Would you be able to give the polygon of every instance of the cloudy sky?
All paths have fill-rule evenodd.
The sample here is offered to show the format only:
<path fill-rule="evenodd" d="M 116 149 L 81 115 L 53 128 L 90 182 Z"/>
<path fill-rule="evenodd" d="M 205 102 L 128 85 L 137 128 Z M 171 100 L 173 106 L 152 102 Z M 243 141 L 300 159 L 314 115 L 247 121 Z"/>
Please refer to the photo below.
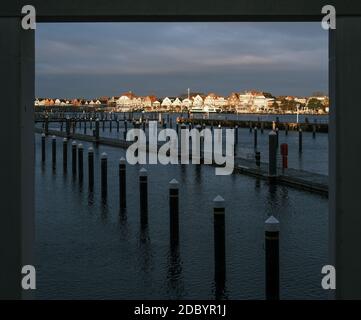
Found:
<path fill-rule="evenodd" d="M 100 96 L 115 96 L 130 90 L 139 95 L 175 96 L 185 92 L 188 87 L 193 91 L 208 93 L 213 92 L 224 95 L 249 89 L 254 89 L 270 92 L 276 95 L 310 95 L 315 91 L 328 92 L 328 33 L 320 27 L 320 23 L 243 23 L 158 23 L 38 24 L 36 34 L 36 95 L 40 97 L 94 98 Z"/>

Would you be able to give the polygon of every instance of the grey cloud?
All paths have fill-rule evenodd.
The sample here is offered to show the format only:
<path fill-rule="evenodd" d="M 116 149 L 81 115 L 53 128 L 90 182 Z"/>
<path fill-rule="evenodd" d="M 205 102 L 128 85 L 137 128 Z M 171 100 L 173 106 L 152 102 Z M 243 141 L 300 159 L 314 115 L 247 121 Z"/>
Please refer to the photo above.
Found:
<path fill-rule="evenodd" d="M 130 89 L 141 94 L 175 95 L 189 86 L 195 86 L 194 90 L 215 91 L 224 94 L 249 88 L 260 89 L 278 94 L 305 95 L 317 90 L 327 91 L 327 35 L 317 23 L 125 23 L 109 24 L 42 24 L 37 31 L 36 82 L 37 96 L 77 96 L 92 97 L 96 95 L 113 95 Z M 290 79 L 287 83 L 276 81 L 280 76 L 284 79 Z"/>

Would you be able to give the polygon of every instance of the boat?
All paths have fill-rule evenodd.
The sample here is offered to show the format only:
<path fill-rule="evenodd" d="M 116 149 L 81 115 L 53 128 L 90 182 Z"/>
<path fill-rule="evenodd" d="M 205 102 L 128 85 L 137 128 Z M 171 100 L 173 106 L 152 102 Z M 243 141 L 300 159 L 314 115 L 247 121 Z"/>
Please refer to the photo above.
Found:
<path fill-rule="evenodd" d="M 215 107 L 209 106 L 205 106 L 204 108 L 204 112 L 209 113 L 216 113 L 220 111 L 220 110 Z"/>
<path fill-rule="evenodd" d="M 190 113 L 215 113 L 219 112 L 219 109 L 215 108 L 217 107 L 207 106 L 202 107 L 204 108 L 200 107 L 193 107 L 191 108 Z"/>
<path fill-rule="evenodd" d="M 204 109 L 201 107 L 193 107 L 190 109 L 190 113 L 205 113 Z"/>

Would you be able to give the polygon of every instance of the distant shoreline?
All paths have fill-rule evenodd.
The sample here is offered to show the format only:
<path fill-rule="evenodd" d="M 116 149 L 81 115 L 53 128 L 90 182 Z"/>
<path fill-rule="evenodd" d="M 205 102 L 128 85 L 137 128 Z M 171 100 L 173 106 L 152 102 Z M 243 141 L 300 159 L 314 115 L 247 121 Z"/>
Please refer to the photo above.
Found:
<path fill-rule="evenodd" d="M 184 112 L 176 111 L 170 111 L 160 110 L 148 111 L 144 110 L 124 111 L 116 111 L 110 110 L 106 108 L 98 108 L 86 106 L 79 107 L 71 106 L 34 106 L 35 112 L 85 112 L 91 112 L 122 113 L 158 113 L 187 114 L 189 111 L 182 111 Z M 211 114 L 219 114 L 242 115 L 273 115 L 275 116 L 280 115 L 284 116 L 285 115 L 297 115 L 297 112 L 286 112 L 282 113 L 278 112 L 277 113 L 263 112 L 244 112 L 240 113 L 232 112 L 219 112 L 215 113 L 208 113 Z M 325 117 L 329 116 L 329 113 L 321 113 L 299 112 L 298 115 L 309 116 L 325 116 Z M 205 112 L 203 113 L 192 113 L 195 114 L 208 114 Z"/>

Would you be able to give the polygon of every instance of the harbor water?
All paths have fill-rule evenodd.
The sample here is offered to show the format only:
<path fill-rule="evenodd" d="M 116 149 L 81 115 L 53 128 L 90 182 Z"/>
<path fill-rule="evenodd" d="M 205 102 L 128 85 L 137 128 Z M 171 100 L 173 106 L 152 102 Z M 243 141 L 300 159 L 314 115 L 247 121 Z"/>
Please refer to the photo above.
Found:
<path fill-rule="evenodd" d="M 327 292 L 321 288 L 321 267 L 328 263 L 328 199 L 319 195 L 278 185 L 271 185 L 266 181 L 238 174 L 227 176 L 215 176 L 213 166 L 181 165 L 147 165 L 149 186 L 149 223 L 146 229 L 140 228 L 139 197 L 139 175 L 140 165 L 127 165 L 127 209 L 124 213 L 119 210 L 118 164 L 121 157 L 125 155 L 125 150 L 81 141 L 84 146 L 84 179 L 82 183 L 71 172 L 71 139 L 68 143 L 68 172 L 64 174 L 62 164 L 62 139 L 57 137 L 57 167 L 53 169 L 51 161 L 51 137 L 46 138 L 46 162 L 41 163 L 41 135 L 35 134 L 36 158 L 35 172 L 36 188 L 36 222 L 37 298 L 50 299 L 215 299 L 213 236 L 213 199 L 219 194 L 226 200 L 226 279 L 224 299 L 265 299 L 265 280 L 264 221 L 272 214 L 280 221 L 280 287 L 282 299 L 327 299 Z M 305 133 L 302 161 L 297 153 L 290 161 L 294 167 L 327 174 L 327 134 L 318 134 L 316 139 L 312 139 L 311 133 Z M 180 233 L 179 250 L 171 251 L 169 240 L 169 181 L 174 178 L 179 181 L 180 206 Z M 108 156 L 108 195 L 105 202 L 100 195 L 100 156 L 105 151 Z M 87 161 L 87 150 L 91 145 L 94 149 L 95 171 L 95 185 L 93 193 L 88 190 Z M 252 134 L 242 129 L 240 133 L 240 148 L 252 150 Z M 280 133 L 280 143 L 287 141 L 293 147 L 296 133 L 289 132 L 287 138 Z M 267 131 L 263 136 L 259 134 L 261 153 L 266 155 Z M 117 134 L 114 126 L 112 136 Z"/>

